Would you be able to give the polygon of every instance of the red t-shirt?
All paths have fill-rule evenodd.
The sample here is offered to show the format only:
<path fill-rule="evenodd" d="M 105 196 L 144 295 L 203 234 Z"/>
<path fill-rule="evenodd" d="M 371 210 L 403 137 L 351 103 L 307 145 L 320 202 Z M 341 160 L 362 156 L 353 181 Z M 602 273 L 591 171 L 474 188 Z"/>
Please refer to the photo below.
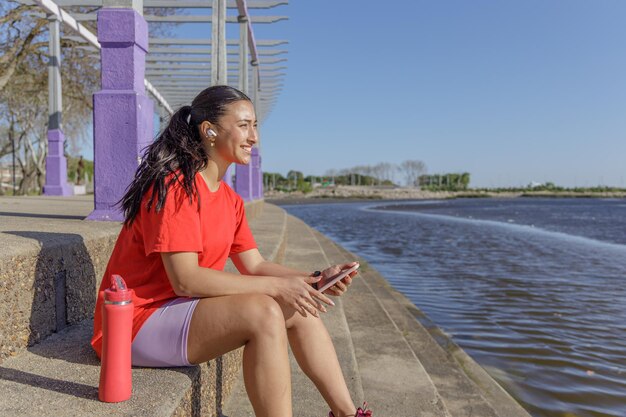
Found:
<path fill-rule="evenodd" d="M 222 181 L 217 192 L 211 192 L 200 174 L 196 174 L 195 181 L 200 199 L 200 208 L 197 195 L 190 201 L 182 186 L 178 182 L 169 188 L 163 207 L 156 213 L 154 206 L 148 211 L 146 206 L 151 194 L 151 190 L 143 196 L 140 211 L 130 227 L 123 227 L 117 240 L 100 286 L 94 317 L 94 333 L 91 343 L 97 354 L 101 356 L 102 340 L 102 315 L 103 291 L 110 286 L 111 274 L 120 274 L 129 288 L 134 290 L 134 314 L 132 334 L 133 340 L 142 325 L 156 309 L 176 296 L 165 271 L 160 252 L 197 252 L 199 266 L 222 271 L 230 254 L 239 253 L 257 247 L 246 220 L 243 199 Z"/>

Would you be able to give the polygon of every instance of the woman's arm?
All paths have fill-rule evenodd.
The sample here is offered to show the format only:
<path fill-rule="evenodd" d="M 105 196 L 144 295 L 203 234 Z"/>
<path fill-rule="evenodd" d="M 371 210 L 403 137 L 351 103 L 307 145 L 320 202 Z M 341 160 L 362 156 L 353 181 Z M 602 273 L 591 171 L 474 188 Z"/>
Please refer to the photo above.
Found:
<path fill-rule="evenodd" d="M 279 277 L 309 277 L 313 271 L 305 271 L 297 270 L 272 262 L 266 261 L 257 249 L 253 249 L 230 256 L 233 262 L 237 268 L 242 274 L 262 277 L 267 275 Z M 326 294 L 341 296 L 347 289 L 357 272 L 353 272 L 348 276 L 340 281 L 324 292 Z M 327 279 L 344 269 L 352 266 L 356 263 L 352 262 L 342 265 L 335 265 L 327 268 L 322 271 L 322 276 Z"/>
<path fill-rule="evenodd" d="M 274 296 L 274 282 L 277 278 L 270 276 L 260 276 L 253 279 L 249 276 L 233 274 L 227 272 L 200 267 L 198 263 L 198 255 L 194 252 L 171 252 L 161 254 L 164 266 L 173 289 L 178 296 L 197 297 L 208 297 L 252 293 L 256 293 Z"/>
<path fill-rule="evenodd" d="M 242 294 L 265 294 L 286 305 L 290 305 L 305 316 L 305 310 L 312 314 L 317 315 L 317 310 L 326 311 L 318 299 L 329 305 L 335 305 L 331 300 L 311 287 L 311 283 L 319 281 L 319 277 L 299 277 L 302 279 L 286 279 L 282 277 L 267 275 L 261 276 L 239 275 L 198 266 L 198 255 L 194 252 L 171 252 L 161 254 L 165 269 L 173 289 L 178 296 L 197 297 L 211 297 Z"/>
<path fill-rule="evenodd" d="M 313 271 L 306 271 L 298 270 L 265 260 L 258 250 L 256 248 L 232 255 L 231 259 L 237 268 L 242 274 L 246 275 L 263 276 L 267 275 L 279 277 L 305 277 L 310 276 Z"/>

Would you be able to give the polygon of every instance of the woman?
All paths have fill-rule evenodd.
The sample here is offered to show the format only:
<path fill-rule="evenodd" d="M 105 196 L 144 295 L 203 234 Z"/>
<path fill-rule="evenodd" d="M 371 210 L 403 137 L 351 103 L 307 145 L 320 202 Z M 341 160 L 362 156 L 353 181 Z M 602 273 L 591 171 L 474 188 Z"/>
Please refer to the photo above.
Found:
<path fill-rule="evenodd" d="M 301 368 L 314 383 L 332 410 L 329 415 L 337 417 L 372 415 L 359 407 L 356 412 L 339 365 L 331 340 L 319 316 L 333 301 L 313 288 L 320 280 L 354 264 L 338 265 L 316 274 L 295 270 L 267 261 L 260 255 L 245 218 L 243 201 L 222 179 L 231 163 L 246 164 L 250 162 L 252 146 L 258 141 L 255 111 L 249 98 L 238 90 L 225 86 L 214 86 L 202 91 L 189 106 L 183 107 L 173 115 L 167 127 L 148 148 L 132 182 L 121 202 L 126 217 L 104 276 L 120 274 L 135 292 L 132 352 L 132 365 L 156 367 L 187 366 L 208 361 L 243 345 L 243 371 L 246 390 L 257 416 L 292 416 L 290 370 L 287 347 L 288 341 Z M 97 300 L 92 345 L 100 356 L 102 341 L 101 307 L 103 300 L 101 295 Z M 350 283 L 355 272 L 325 292 L 334 295 L 341 295 Z M 242 275 L 235 275 L 222 271 L 229 256 Z M 109 279 L 103 279 L 100 291 L 107 287 Z"/>

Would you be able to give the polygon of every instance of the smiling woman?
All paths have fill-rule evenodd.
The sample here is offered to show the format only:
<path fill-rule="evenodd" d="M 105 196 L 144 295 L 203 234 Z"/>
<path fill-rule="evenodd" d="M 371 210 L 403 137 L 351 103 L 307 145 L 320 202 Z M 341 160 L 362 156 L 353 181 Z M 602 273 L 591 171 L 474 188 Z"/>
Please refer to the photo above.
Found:
<path fill-rule="evenodd" d="M 211 147 L 216 149 L 211 154 L 211 159 L 219 166 L 227 166 L 233 162 L 241 164 L 249 164 L 252 151 L 252 146 L 257 143 L 258 139 L 257 132 L 257 124 L 254 109 L 250 101 L 240 100 L 229 105 L 229 110 L 220 120 L 220 124 L 211 122 L 206 120 L 199 125 L 199 132 L 203 133 L 209 139 Z"/>
<path fill-rule="evenodd" d="M 222 179 L 231 163 L 246 164 L 251 160 L 252 147 L 258 142 L 256 114 L 250 99 L 240 91 L 228 86 L 213 86 L 202 91 L 189 106 L 184 106 L 173 115 L 167 127 L 147 149 L 133 181 L 121 202 L 125 216 L 125 221 L 108 264 L 100 290 L 102 295 L 111 275 L 120 274 L 134 292 L 132 363 L 137 366 L 160 367 L 188 366 L 208 361 L 244 345 L 243 364 L 244 380 L 249 397 L 257 416 L 291 416 L 291 386 L 287 342 L 289 342 L 300 366 L 314 382 L 336 417 L 372 415 L 369 411 L 355 408 L 342 373 L 330 336 L 319 316 L 333 302 L 327 295 L 341 296 L 357 272 L 352 272 L 325 291 L 318 291 L 315 285 L 356 264 L 352 263 L 332 266 L 314 274 L 285 267 L 265 260 L 259 252 L 246 220 L 243 201 Z M 103 297 L 99 297 L 96 306 L 92 345 L 99 356 L 102 350 L 102 313 Z M 241 275 L 224 272 L 225 263 L 230 256 Z"/>
<path fill-rule="evenodd" d="M 169 187 L 178 182 L 190 199 L 196 192 L 196 174 L 200 174 L 211 190 L 215 190 L 231 163 L 248 163 L 250 159 L 249 153 L 234 151 L 237 146 L 233 142 L 238 141 L 238 146 L 246 146 L 248 151 L 257 140 L 255 113 L 250 98 L 238 90 L 227 86 L 213 86 L 204 90 L 197 95 L 190 106 L 183 106 L 172 116 L 167 126 L 147 149 L 128 191 L 122 199 L 122 205 L 127 223 L 132 223 L 139 211 L 141 201 L 146 190 L 151 186 L 153 191 L 148 203 L 148 210 L 155 204 L 157 212 L 163 207 Z M 242 117 L 248 120 L 245 127 L 240 127 Z"/>

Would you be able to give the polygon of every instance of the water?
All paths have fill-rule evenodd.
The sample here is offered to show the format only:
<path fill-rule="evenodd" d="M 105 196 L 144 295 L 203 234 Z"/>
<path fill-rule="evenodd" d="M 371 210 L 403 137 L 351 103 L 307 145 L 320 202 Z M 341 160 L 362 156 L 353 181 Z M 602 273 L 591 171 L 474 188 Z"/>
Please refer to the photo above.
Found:
<path fill-rule="evenodd" d="M 626 416 L 626 232 L 626 202 L 622 200 L 574 199 L 463 199 L 457 200 L 390 203 L 351 203 L 285 206 L 286 210 L 366 259 L 473 357 L 533 415 L 539 417 Z"/>

